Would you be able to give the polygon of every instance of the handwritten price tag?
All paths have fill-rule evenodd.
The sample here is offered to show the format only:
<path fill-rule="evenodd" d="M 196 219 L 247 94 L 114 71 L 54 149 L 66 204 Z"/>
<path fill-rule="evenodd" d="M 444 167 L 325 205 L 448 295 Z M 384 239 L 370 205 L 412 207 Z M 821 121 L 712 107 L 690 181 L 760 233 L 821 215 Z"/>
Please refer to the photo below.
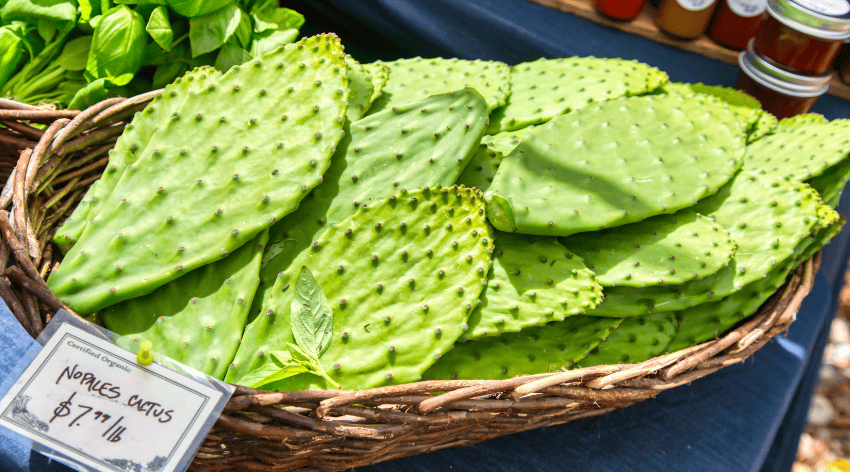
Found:
<path fill-rule="evenodd" d="M 231 392 L 180 374 L 157 364 L 142 366 L 136 363 L 136 356 L 105 339 L 69 323 L 62 323 L 55 331 L 36 358 L 0 402 L 0 424 L 74 460 L 98 470 L 161 472 L 185 469 Z"/>

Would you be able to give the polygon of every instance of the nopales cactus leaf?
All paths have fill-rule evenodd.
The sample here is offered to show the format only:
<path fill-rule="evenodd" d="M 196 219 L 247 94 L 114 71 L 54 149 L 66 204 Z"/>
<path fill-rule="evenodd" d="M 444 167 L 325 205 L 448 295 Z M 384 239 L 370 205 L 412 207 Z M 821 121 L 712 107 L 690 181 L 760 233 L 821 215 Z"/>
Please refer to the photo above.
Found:
<path fill-rule="evenodd" d="M 658 214 L 672 213 L 714 193 L 731 178 L 741 164 L 745 149 L 743 128 L 724 103 L 710 97 L 669 94 L 644 96 L 605 102 L 593 107 L 585 107 L 557 118 L 535 129 L 503 160 L 498 173 L 486 194 L 488 217 L 493 225 L 501 231 L 531 234 L 563 236 L 636 222 Z"/>
<path fill-rule="evenodd" d="M 257 287 L 260 262 L 268 233 L 267 229 L 225 258 L 194 270 L 160 287 L 146 296 L 131 299 L 106 308 L 102 313 L 104 325 L 120 336 L 115 343 L 130 350 L 142 340 L 152 341 L 157 352 L 215 378 L 222 379 L 235 354 L 245 326 L 249 307 Z"/>
<path fill-rule="evenodd" d="M 497 335 L 508 332 L 517 332 L 525 328 L 562 320 L 566 317 L 587 313 L 602 301 L 602 287 L 597 283 L 596 278 L 580 258 L 561 245 L 555 238 L 497 233 L 493 267 L 488 274 L 487 285 L 481 297 L 481 302 L 471 315 L 468 322 L 469 328 L 460 339 L 464 340 Z"/>
<path fill-rule="evenodd" d="M 307 249 L 326 229 L 339 223 L 356 212 L 359 207 L 398 193 L 402 189 L 413 189 L 453 184 L 459 176 L 479 142 L 487 122 L 486 104 L 480 94 L 469 88 L 430 97 L 373 114 L 351 124 L 345 138 L 340 143 L 321 184 L 304 199 L 297 210 L 272 226 L 269 243 L 260 277 L 263 282 L 259 295 L 269 288 L 278 274 L 288 268 L 291 261 L 301 252 Z M 259 312 L 262 296 L 255 298 L 252 316 Z"/>
<path fill-rule="evenodd" d="M 219 259 L 254 238 L 261 231 L 296 208 L 300 200 L 319 182 L 343 133 L 342 127 L 347 104 L 348 81 L 338 38 L 326 34 L 284 46 L 239 67 L 232 68 L 203 90 L 190 94 L 172 114 L 169 123 L 155 133 L 132 166 L 127 167 L 98 214 L 87 225 L 75 247 L 47 282 L 53 292 L 79 313 L 89 313 L 130 298 L 143 295 L 193 269 Z"/>
<path fill-rule="evenodd" d="M 516 65 L 510 69 L 511 94 L 505 107 L 495 111 L 487 131 L 490 134 L 521 129 L 531 125 L 543 124 L 555 117 L 585 106 L 604 101 L 651 92 L 668 81 L 667 74 L 658 69 L 636 61 L 587 57 L 571 57 L 558 59 L 541 59 Z"/>
<path fill-rule="evenodd" d="M 295 276 L 303 265 L 311 270 L 326 296 L 334 313 L 333 339 L 320 360 L 325 371 L 345 389 L 360 389 L 419 380 L 423 372 L 449 349 L 466 328 L 466 322 L 483 288 L 491 258 L 493 235 L 485 219 L 480 191 L 470 189 L 439 187 L 428 190 L 402 191 L 380 202 L 360 208 L 354 215 L 328 230 L 306 251 L 302 252 L 286 271 L 279 275 L 272 289 L 266 292 L 261 314 L 248 325 L 235 360 L 226 377 L 230 381 L 242 378 L 246 373 L 270 362 L 270 353 L 293 341 L 288 320 Z M 300 375 L 267 385 L 268 389 L 295 390 L 327 387 L 323 378 Z"/>
<path fill-rule="evenodd" d="M 424 374 L 424 380 L 445 379 L 505 379 L 523 375 L 558 371 L 573 366 L 609 336 L 623 320 L 612 318 L 598 318 L 586 316 L 571 316 L 562 321 L 550 323 L 543 326 L 529 328 L 517 333 L 507 333 L 497 337 L 489 337 L 457 344 Z"/>
<path fill-rule="evenodd" d="M 489 112 L 505 104 L 510 89 L 509 80 L 509 67 L 504 63 L 492 61 L 433 58 L 429 59 L 418 57 L 410 59 L 401 59 L 389 62 L 377 62 L 366 67 L 373 68 L 386 65 L 391 71 L 380 96 L 374 102 L 370 114 L 402 104 L 423 99 L 428 96 L 444 93 L 464 88 L 474 88 L 485 98 Z"/>

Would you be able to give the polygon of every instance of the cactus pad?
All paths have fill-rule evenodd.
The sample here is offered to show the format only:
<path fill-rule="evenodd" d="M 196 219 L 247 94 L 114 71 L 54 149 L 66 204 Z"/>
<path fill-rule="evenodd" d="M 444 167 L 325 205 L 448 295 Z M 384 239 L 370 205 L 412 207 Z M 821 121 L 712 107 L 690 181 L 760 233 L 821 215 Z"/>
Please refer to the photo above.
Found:
<path fill-rule="evenodd" d="M 822 175 L 829 168 L 848 158 L 850 154 L 850 120 L 844 119 L 826 123 L 808 122 L 792 128 L 767 136 L 753 143 L 749 146 L 743 167 L 743 171 L 751 171 L 769 175 L 777 175 L 787 179 L 803 181 Z"/>
<path fill-rule="evenodd" d="M 487 146 L 482 144 L 478 148 L 457 180 L 455 184 L 476 188 L 482 191 L 486 191 L 489 187 L 498 170 L 503 157 L 501 153 L 490 150 Z"/>
<path fill-rule="evenodd" d="M 498 173 L 486 195 L 489 220 L 497 229 L 508 232 L 562 236 L 632 223 L 659 214 L 672 213 L 714 193 L 732 178 L 744 155 L 744 131 L 725 104 L 711 97 L 675 95 L 653 95 L 606 102 L 561 116 L 534 130 L 503 160 Z"/>
<path fill-rule="evenodd" d="M 740 290 L 725 297 L 720 301 L 702 304 L 686 310 L 674 312 L 677 322 L 677 332 L 664 351 L 673 352 L 717 337 L 745 318 L 756 312 L 759 308 L 776 290 L 782 286 L 790 270 L 791 265 L 787 264 L 783 267 L 778 267 L 762 280 L 746 285 Z"/>
<path fill-rule="evenodd" d="M 182 77 L 165 87 L 161 94 L 156 95 L 151 103 L 141 111 L 136 113 L 110 152 L 107 167 L 101 178 L 90 186 L 85 195 L 71 215 L 55 233 L 53 241 L 66 252 L 79 238 L 89 220 L 98 213 L 122 175 L 127 166 L 133 164 L 140 154 L 137 150 L 145 148 L 155 132 L 161 128 L 165 128 L 172 114 L 191 92 L 197 93 L 222 74 L 210 67 L 201 67 L 188 72 Z"/>
<path fill-rule="evenodd" d="M 833 224 L 839 218 L 832 209 L 822 204 L 816 192 L 807 185 L 785 181 L 776 177 L 751 174 L 740 174 L 716 194 L 699 202 L 693 210 L 710 217 L 727 229 L 738 246 L 734 260 L 725 268 L 712 276 L 678 285 L 641 288 L 619 287 L 607 289 L 605 301 L 589 314 L 601 316 L 635 316 L 653 312 L 682 310 L 699 304 L 718 301 L 750 284 L 761 280 L 776 267 L 795 257 L 801 242 L 810 235 Z"/>
<path fill-rule="evenodd" d="M 619 319 L 582 316 L 572 316 L 564 320 L 526 329 L 518 333 L 507 333 L 497 337 L 490 337 L 456 344 L 453 350 L 444 356 L 423 375 L 424 380 L 441 379 L 506 379 L 522 375 L 559 371 L 572 366 L 582 359 L 611 333 L 623 321 Z"/>
<path fill-rule="evenodd" d="M 348 97 L 349 104 L 346 113 L 346 118 L 350 121 L 357 121 L 364 115 L 371 106 L 374 89 L 372 78 L 367 70 L 349 55 L 345 55 L 345 59 L 348 67 L 347 73 L 349 78 L 349 85 L 350 91 Z"/>
<path fill-rule="evenodd" d="M 390 68 L 382 63 L 371 63 L 362 65 L 369 75 L 373 85 L 373 92 L 369 102 L 372 103 L 381 95 L 390 75 Z"/>
<path fill-rule="evenodd" d="M 850 157 L 825 170 L 822 175 L 813 178 L 805 181 L 821 194 L 822 199 L 833 207 L 837 206 L 837 202 L 850 176 Z M 829 203 L 834 201 L 835 204 Z"/>
<path fill-rule="evenodd" d="M 269 232 L 263 231 L 252 241 L 244 245 L 225 258 L 194 270 L 160 287 L 146 296 L 131 299 L 106 308 L 101 312 L 105 326 L 121 336 L 116 342 L 127 349 L 141 340 L 151 340 L 157 352 L 215 378 L 222 379 L 235 354 L 244 329 L 250 305 L 258 284 L 257 277 L 264 246 Z"/>
<path fill-rule="evenodd" d="M 596 278 L 580 258 L 571 253 L 554 238 L 497 233 L 493 266 L 488 276 L 487 286 L 482 294 L 481 301 L 468 320 L 469 330 L 460 339 L 474 339 L 485 336 L 492 336 L 507 332 L 517 332 L 524 328 L 562 320 L 567 316 L 583 314 L 597 306 L 602 301 L 602 287 L 596 282 Z"/>
<path fill-rule="evenodd" d="M 286 270 L 293 259 L 310 245 L 327 227 L 335 225 L 351 215 L 362 205 L 370 204 L 378 198 L 388 197 L 406 188 L 412 189 L 453 184 L 463 170 L 481 138 L 488 118 L 484 99 L 474 90 L 467 89 L 434 96 L 377 113 L 352 123 L 346 136 L 340 143 L 322 183 L 303 200 L 297 210 L 272 226 L 268 246 L 260 276 L 263 281 L 259 294 L 267 290 L 279 272 Z M 252 316 L 258 312 L 261 296 L 255 299 Z"/>
<path fill-rule="evenodd" d="M 373 68 L 382 65 L 390 67 L 390 75 L 382 91 L 382 95 L 376 99 L 369 113 L 374 113 L 395 106 L 423 99 L 428 96 L 444 93 L 464 88 L 474 88 L 485 98 L 489 112 L 505 104 L 510 89 L 509 82 L 509 67 L 504 63 L 492 61 L 433 58 L 429 59 L 418 57 L 410 59 L 401 59 L 390 62 L 377 62 L 368 67 Z"/>
<path fill-rule="evenodd" d="M 778 121 L 776 128 L 776 132 L 790 131 L 804 125 L 815 124 L 825 124 L 830 121 L 822 115 L 814 113 L 807 113 L 785 118 Z"/>
<path fill-rule="evenodd" d="M 53 292 L 79 313 L 89 313 L 130 298 L 150 293 L 157 287 L 197 267 L 218 260 L 250 240 L 277 219 L 291 212 L 312 187 L 318 184 L 342 135 L 348 83 L 339 40 L 334 36 L 318 36 L 284 46 L 239 67 L 234 67 L 200 92 L 190 93 L 166 126 L 156 132 L 133 165 L 127 168 L 100 211 L 88 224 L 74 248 L 47 282 Z"/>
<path fill-rule="evenodd" d="M 333 339 L 321 359 L 325 371 L 344 388 L 360 389 L 419 380 L 423 372 L 449 349 L 466 328 L 466 322 L 483 288 L 492 251 L 493 235 L 484 215 L 482 198 L 476 190 L 443 187 L 399 193 L 378 203 L 365 207 L 338 225 L 328 229 L 309 250 L 301 254 L 266 293 L 262 312 L 247 328 L 235 360 L 226 377 L 228 381 L 238 380 L 251 370 L 270 362 L 269 352 L 282 349 L 293 340 L 288 320 L 294 279 L 303 265 L 309 268 L 324 291 L 334 313 Z M 299 389 L 311 387 L 325 387 L 323 379 L 317 377 L 298 382 L 305 376 L 297 376 L 268 386 L 273 389 Z"/>
<path fill-rule="evenodd" d="M 715 273 L 730 263 L 735 252 L 735 244 L 725 229 L 711 220 L 688 209 L 684 209 L 672 215 L 660 215 L 632 224 L 596 232 L 576 234 L 563 239 L 562 243 L 584 259 L 586 264 L 596 273 L 600 284 L 612 287 L 622 286 L 637 287 L 681 284 L 691 280 L 700 279 Z"/>
<path fill-rule="evenodd" d="M 516 65 L 510 69 L 511 94 L 507 105 L 494 113 L 487 133 L 492 134 L 519 129 L 546 122 L 557 116 L 593 103 L 651 92 L 668 81 L 667 75 L 658 69 L 636 61 L 587 57 L 571 57 L 556 59 L 542 59 Z"/>
<path fill-rule="evenodd" d="M 673 313 L 667 312 L 625 319 L 612 333 L 576 365 L 577 368 L 604 365 L 627 363 L 637 363 L 645 361 L 662 354 L 673 338 L 676 332 L 676 319 Z"/>

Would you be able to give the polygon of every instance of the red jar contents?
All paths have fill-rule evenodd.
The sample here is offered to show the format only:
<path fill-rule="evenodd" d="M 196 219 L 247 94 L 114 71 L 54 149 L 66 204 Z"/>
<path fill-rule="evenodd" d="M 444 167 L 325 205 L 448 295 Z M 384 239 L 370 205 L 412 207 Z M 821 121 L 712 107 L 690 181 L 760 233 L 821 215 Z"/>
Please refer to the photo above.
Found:
<path fill-rule="evenodd" d="M 647 0 L 595 0 L 594 5 L 597 10 L 604 15 L 617 20 L 626 21 L 632 21 L 639 15 L 646 1 Z"/>
<path fill-rule="evenodd" d="M 850 38 L 850 0 L 769 0 L 767 8 L 768 14 L 760 27 L 756 36 L 756 45 L 763 54 L 790 69 L 806 73 L 822 74 L 829 71 L 833 62 L 845 39 Z"/>
<path fill-rule="evenodd" d="M 767 5 L 767 0 L 722 0 L 709 27 L 708 36 L 714 41 L 722 45 L 735 49 L 741 50 L 745 49 L 750 38 L 755 36 L 762 21 L 763 14 Z"/>
<path fill-rule="evenodd" d="M 806 76 L 792 73 L 777 67 L 758 55 L 753 46 L 755 40 L 751 40 L 746 51 L 742 52 L 739 57 L 739 64 L 742 70 L 736 83 L 735 87 L 751 95 L 760 101 L 764 110 L 774 115 L 780 119 L 808 112 L 818 98 L 826 92 L 831 75 Z"/>
<path fill-rule="evenodd" d="M 663 32 L 680 39 L 695 39 L 703 35 L 707 28 L 718 0 L 661 0 L 656 17 L 656 24 Z"/>

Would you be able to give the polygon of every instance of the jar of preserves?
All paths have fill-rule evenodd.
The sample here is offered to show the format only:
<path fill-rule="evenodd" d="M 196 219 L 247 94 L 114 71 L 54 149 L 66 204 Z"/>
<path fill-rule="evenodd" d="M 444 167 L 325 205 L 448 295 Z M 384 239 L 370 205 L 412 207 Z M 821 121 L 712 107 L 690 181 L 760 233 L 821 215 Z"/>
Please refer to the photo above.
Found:
<path fill-rule="evenodd" d="M 647 0 L 595 0 L 594 5 L 599 12 L 606 16 L 617 20 L 626 21 L 633 21 L 639 14 Z"/>
<path fill-rule="evenodd" d="M 767 5 L 767 0 L 721 0 L 708 30 L 708 36 L 717 43 L 727 47 L 739 50 L 746 49 L 748 41 L 756 35 Z"/>
<path fill-rule="evenodd" d="M 737 81 L 735 87 L 753 96 L 761 102 L 763 109 L 781 119 L 799 114 L 807 113 L 818 98 L 827 91 L 831 74 L 813 75 L 799 75 L 776 66 L 761 56 L 754 47 L 755 40 L 751 40 L 747 49 L 740 54 L 739 61 L 741 72 Z"/>
<path fill-rule="evenodd" d="M 656 22 L 659 28 L 666 33 L 681 39 L 694 39 L 703 35 L 707 28 L 713 12 L 717 4 L 717 0 L 662 0 L 657 13 Z"/>
<path fill-rule="evenodd" d="M 783 65 L 790 70 L 805 74 L 821 74 L 829 71 L 834 60 L 845 40 L 850 37 L 850 0 L 768 0 L 767 16 L 760 27 L 756 36 L 756 45 L 764 55 Z"/>

